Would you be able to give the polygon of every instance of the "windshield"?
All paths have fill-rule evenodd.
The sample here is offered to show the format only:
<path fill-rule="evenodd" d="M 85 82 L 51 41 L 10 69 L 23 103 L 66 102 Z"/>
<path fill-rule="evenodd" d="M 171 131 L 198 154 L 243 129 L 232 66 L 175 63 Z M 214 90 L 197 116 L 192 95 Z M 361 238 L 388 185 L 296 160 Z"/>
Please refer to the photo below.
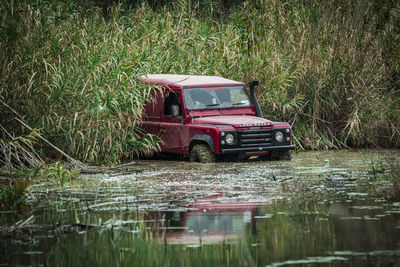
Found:
<path fill-rule="evenodd" d="M 185 102 L 188 109 L 220 108 L 243 107 L 250 106 L 250 102 L 245 90 L 243 86 L 229 86 L 227 87 L 216 87 L 194 88 L 184 88 L 183 93 Z"/>

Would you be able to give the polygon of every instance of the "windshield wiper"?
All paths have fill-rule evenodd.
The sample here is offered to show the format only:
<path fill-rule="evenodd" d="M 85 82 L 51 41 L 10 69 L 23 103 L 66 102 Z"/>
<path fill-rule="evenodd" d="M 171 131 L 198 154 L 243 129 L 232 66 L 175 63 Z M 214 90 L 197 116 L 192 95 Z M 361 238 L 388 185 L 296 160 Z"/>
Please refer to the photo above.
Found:
<path fill-rule="evenodd" d="M 232 106 L 241 105 L 247 104 L 245 103 L 239 102 L 237 103 L 232 103 Z"/>
<path fill-rule="evenodd" d="M 221 104 L 207 104 L 206 106 L 208 107 L 215 106 L 219 106 Z"/>

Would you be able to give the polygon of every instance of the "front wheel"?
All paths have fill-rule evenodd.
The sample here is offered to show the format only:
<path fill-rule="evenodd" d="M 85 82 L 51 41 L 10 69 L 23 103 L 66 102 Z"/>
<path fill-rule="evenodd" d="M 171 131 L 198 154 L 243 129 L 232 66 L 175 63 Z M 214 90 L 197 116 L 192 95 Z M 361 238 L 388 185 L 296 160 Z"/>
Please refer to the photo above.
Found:
<path fill-rule="evenodd" d="M 261 159 L 270 160 L 268 161 L 285 160 L 290 160 L 292 159 L 290 151 L 276 151 L 278 152 L 272 151 L 274 152 L 270 152 L 270 154 L 266 156 L 262 156 Z"/>
<path fill-rule="evenodd" d="M 191 162 L 195 162 L 208 163 L 215 162 L 216 158 L 215 154 L 212 152 L 208 146 L 209 145 L 201 144 L 198 144 L 194 145 L 190 153 L 190 160 Z"/>
<path fill-rule="evenodd" d="M 290 151 L 287 151 L 279 153 L 279 160 L 291 160 L 292 158 Z"/>

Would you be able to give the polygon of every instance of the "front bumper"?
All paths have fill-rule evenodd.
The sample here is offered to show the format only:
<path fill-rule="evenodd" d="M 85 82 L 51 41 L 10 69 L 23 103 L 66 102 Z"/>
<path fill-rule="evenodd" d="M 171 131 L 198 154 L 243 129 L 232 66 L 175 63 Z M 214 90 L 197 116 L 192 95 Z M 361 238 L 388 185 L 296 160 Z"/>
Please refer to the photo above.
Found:
<path fill-rule="evenodd" d="M 221 149 L 221 154 L 232 154 L 237 153 L 256 152 L 275 151 L 285 151 L 294 150 L 296 146 L 292 145 L 284 145 L 282 146 L 266 146 L 254 147 L 248 148 L 250 147 L 242 148 L 225 148 Z"/>
<path fill-rule="evenodd" d="M 295 149 L 295 145 L 291 145 L 291 132 L 290 128 L 269 128 L 263 129 L 259 127 L 253 127 L 250 129 L 234 131 L 225 131 L 221 132 L 221 139 L 223 142 L 225 134 L 233 134 L 235 137 L 235 142 L 230 145 L 225 143 L 221 144 L 220 151 L 221 154 L 231 154 L 236 153 L 257 152 L 282 151 L 287 151 Z M 282 141 L 278 142 L 276 139 L 276 134 L 279 130 L 283 136 Z"/>

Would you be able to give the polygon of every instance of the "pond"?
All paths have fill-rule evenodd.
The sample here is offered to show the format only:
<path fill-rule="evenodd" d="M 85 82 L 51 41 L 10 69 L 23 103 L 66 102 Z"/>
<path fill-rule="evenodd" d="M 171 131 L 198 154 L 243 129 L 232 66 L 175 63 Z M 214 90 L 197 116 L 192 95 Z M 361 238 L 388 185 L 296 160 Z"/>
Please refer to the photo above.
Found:
<path fill-rule="evenodd" d="M 400 265 L 400 202 L 390 201 L 376 193 L 391 186 L 386 178 L 393 167 L 400 162 L 400 150 L 352 150 L 344 151 L 303 152 L 293 155 L 293 161 L 266 161 L 227 162 L 212 164 L 196 164 L 179 161 L 137 161 L 134 166 L 144 171 L 135 171 L 129 168 L 124 171 L 95 175 L 82 175 L 78 181 L 63 187 L 49 189 L 47 184 L 38 184 L 33 186 L 31 195 L 32 209 L 22 212 L 6 211 L 1 213 L 0 223 L 10 229 L 0 242 L 0 266 L 30 265 L 63 266 L 93 265 L 100 266 L 277 266 L 293 265 L 306 266 L 320 264 L 331 266 L 387 266 Z"/>

